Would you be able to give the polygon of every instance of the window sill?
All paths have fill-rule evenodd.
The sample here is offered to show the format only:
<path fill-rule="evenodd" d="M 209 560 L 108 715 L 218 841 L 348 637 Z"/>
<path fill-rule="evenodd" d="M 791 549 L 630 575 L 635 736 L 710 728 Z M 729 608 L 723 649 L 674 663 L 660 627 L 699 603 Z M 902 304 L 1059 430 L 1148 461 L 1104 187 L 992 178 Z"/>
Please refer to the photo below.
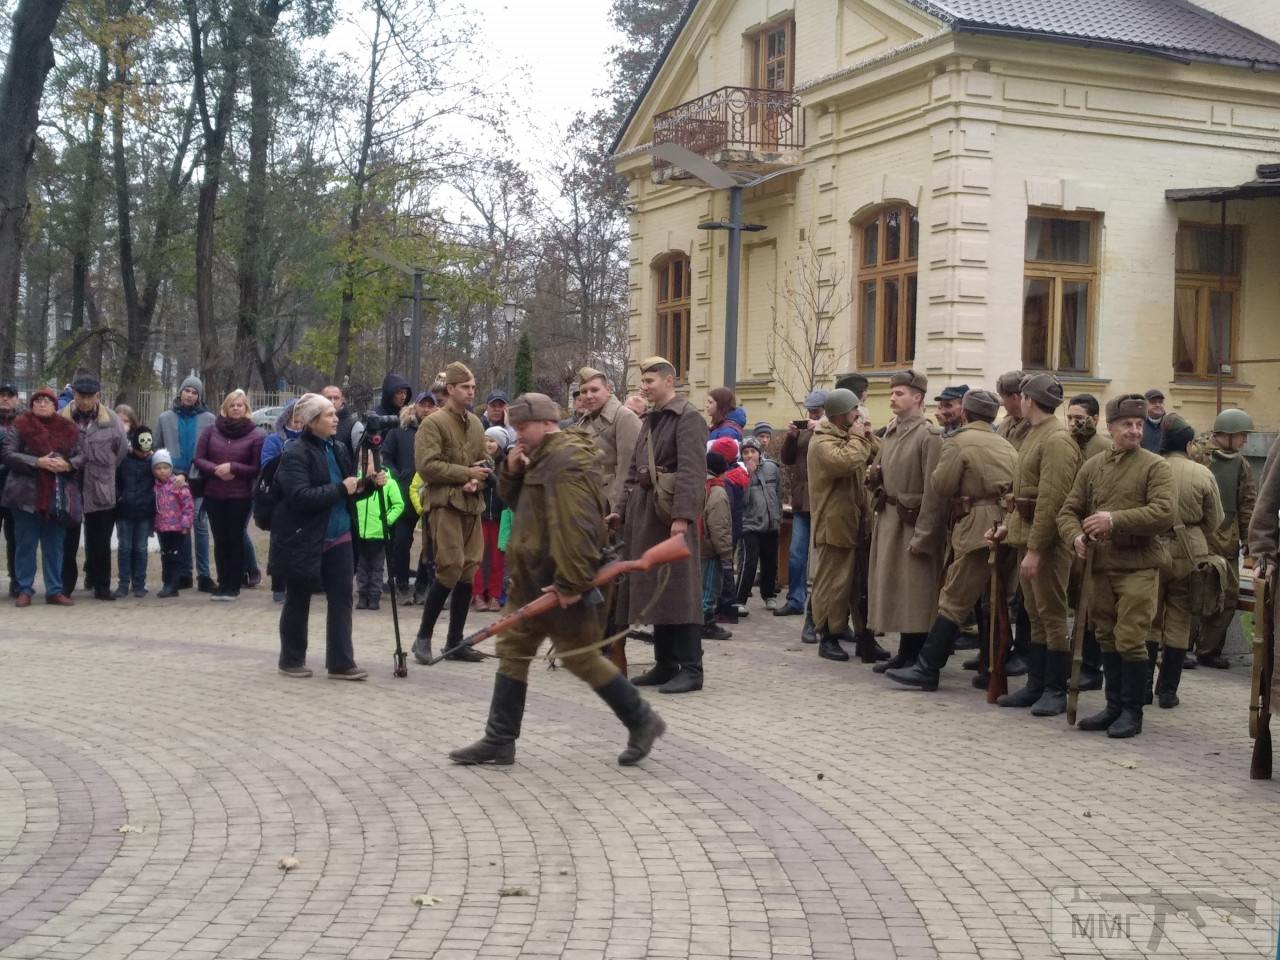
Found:
<path fill-rule="evenodd" d="M 1171 384 L 1179 390 L 1190 391 L 1216 392 L 1218 386 L 1217 381 L 1211 378 L 1207 379 L 1198 379 L 1174 379 Z M 1248 392 L 1256 388 L 1255 384 L 1223 379 L 1221 386 L 1224 391 Z"/>

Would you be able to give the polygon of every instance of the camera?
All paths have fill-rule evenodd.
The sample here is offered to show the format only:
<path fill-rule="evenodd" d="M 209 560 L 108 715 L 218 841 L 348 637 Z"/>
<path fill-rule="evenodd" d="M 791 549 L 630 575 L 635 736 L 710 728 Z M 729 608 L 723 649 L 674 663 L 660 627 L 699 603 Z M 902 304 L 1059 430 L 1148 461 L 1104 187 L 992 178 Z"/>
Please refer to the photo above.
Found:
<path fill-rule="evenodd" d="M 399 417 L 395 415 L 384 415 L 372 410 L 365 412 L 361 418 L 367 432 L 372 433 L 384 433 L 399 426 L 400 422 Z"/>

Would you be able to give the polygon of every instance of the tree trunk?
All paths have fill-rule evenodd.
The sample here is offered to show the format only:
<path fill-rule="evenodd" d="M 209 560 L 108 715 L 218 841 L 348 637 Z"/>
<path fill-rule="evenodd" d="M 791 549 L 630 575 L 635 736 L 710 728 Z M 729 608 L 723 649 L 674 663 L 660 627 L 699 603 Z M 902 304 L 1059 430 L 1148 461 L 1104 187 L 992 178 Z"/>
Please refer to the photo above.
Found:
<path fill-rule="evenodd" d="M 14 369 L 24 228 L 29 203 L 27 182 L 35 148 L 40 102 L 46 78 L 55 61 L 51 37 L 66 0 L 19 0 L 11 21 L 10 47 L 3 77 L 0 81 L 0 376 L 10 377 Z"/>
<path fill-rule="evenodd" d="M 93 113 L 87 149 L 84 176 L 77 203 L 73 244 L 71 330 L 78 330 L 83 327 L 88 268 L 91 252 L 97 197 L 97 186 L 101 176 L 101 164 L 109 62 L 107 46 L 99 49 L 99 58 L 95 76 Z"/>

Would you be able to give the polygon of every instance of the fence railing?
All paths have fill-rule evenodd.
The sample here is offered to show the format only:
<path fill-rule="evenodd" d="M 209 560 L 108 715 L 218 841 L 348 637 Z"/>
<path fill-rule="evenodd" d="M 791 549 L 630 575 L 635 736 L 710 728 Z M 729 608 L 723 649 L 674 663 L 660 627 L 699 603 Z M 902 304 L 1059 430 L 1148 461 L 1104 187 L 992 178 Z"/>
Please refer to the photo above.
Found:
<path fill-rule="evenodd" d="M 785 90 L 726 86 L 656 115 L 653 122 L 653 144 L 675 143 L 703 156 L 726 149 L 757 149 L 770 152 L 799 149 L 804 146 L 804 114 L 798 97 Z M 655 170 L 670 167 L 668 162 L 654 159 Z"/>
<path fill-rule="evenodd" d="M 154 426 L 160 414 L 171 407 L 176 397 L 176 391 L 166 390 L 150 390 L 139 393 L 138 402 L 133 406 L 140 422 Z M 271 391 L 251 390 L 246 392 L 249 398 L 251 411 L 255 411 L 268 407 L 283 406 L 305 391 Z M 206 397 L 206 405 L 216 413 L 222 397 L 215 398 Z"/>

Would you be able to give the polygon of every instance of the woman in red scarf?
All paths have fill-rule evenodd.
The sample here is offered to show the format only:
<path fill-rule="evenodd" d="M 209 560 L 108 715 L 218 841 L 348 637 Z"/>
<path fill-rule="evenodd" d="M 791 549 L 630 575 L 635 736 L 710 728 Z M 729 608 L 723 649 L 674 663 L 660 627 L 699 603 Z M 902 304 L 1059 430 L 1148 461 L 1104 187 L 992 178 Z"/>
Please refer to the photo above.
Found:
<path fill-rule="evenodd" d="M 13 431 L 4 442 L 2 455 L 9 472 L 0 500 L 0 504 L 13 512 L 16 533 L 15 562 L 18 593 L 14 604 L 20 608 L 29 606 L 33 595 L 37 545 L 41 553 L 46 602 L 55 605 L 73 605 L 74 601 L 63 593 L 62 568 L 65 528 L 55 515 L 57 503 L 57 481 L 60 476 L 74 477 L 81 465 L 80 431 L 69 419 L 57 416 L 56 395 L 52 389 L 43 388 L 32 394 L 30 411 L 16 417 Z"/>

